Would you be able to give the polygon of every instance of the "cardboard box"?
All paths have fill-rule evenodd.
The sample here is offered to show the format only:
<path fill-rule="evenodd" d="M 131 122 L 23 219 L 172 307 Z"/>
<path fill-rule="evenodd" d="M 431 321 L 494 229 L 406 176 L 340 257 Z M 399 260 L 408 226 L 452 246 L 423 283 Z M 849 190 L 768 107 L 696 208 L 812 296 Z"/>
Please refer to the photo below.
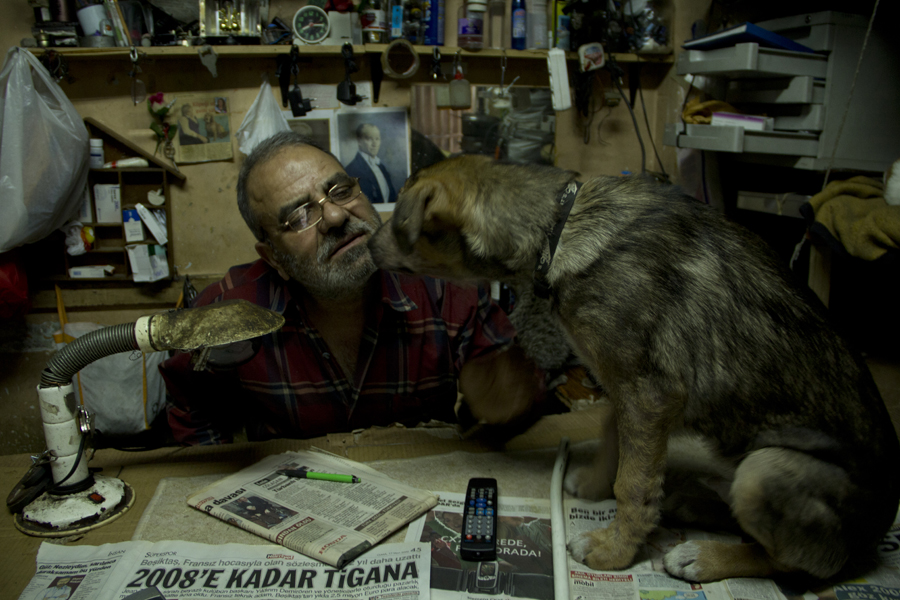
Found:
<path fill-rule="evenodd" d="M 97 220 L 98 223 L 122 223 L 122 218 L 120 188 L 118 184 L 94 184 L 94 198 Z"/>
<path fill-rule="evenodd" d="M 67 270 L 70 278 L 102 278 L 108 275 L 113 275 L 115 268 L 111 265 L 101 265 L 99 266 L 92 266 L 72 267 Z"/>
<path fill-rule="evenodd" d="M 94 223 L 93 204 L 90 193 L 89 188 L 85 187 L 83 199 L 77 219 L 78 220 L 83 223 Z"/>
<path fill-rule="evenodd" d="M 125 240 L 130 243 L 144 241 L 144 229 L 137 209 L 127 209 L 123 211 L 123 223 L 125 235 Z"/>
<path fill-rule="evenodd" d="M 151 244 L 137 244 L 126 246 L 132 272 L 132 277 L 135 282 L 151 282 L 169 278 L 169 271 L 166 252 L 163 246 Z"/>
<path fill-rule="evenodd" d="M 754 115 L 749 115 L 721 112 L 713 112 L 711 125 L 716 126 L 722 126 L 741 127 L 746 130 L 757 131 L 772 131 L 774 128 L 774 118 Z"/>
<path fill-rule="evenodd" d="M 152 210 L 146 207 L 143 204 L 137 203 L 136 208 L 141 219 L 153 235 L 157 242 L 161 245 L 165 245 L 168 242 L 165 223 L 161 223 Z"/>

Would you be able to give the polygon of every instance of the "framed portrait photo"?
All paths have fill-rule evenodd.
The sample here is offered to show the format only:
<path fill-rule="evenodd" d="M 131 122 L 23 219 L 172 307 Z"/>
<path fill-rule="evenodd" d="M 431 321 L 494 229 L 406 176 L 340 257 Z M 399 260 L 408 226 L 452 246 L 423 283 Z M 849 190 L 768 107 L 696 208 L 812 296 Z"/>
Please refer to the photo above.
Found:
<path fill-rule="evenodd" d="M 334 110 L 314 110 L 301 117 L 293 117 L 291 111 L 283 111 L 283 112 L 291 131 L 307 136 L 316 142 L 320 147 L 337 155 L 335 142 L 334 121 Z"/>
<path fill-rule="evenodd" d="M 407 109 L 403 107 L 385 108 L 353 108 L 341 109 L 335 113 L 337 152 L 334 152 L 349 175 L 358 178 L 363 191 L 379 212 L 393 212 L 397 193 L 410 175 L 410 133 Z"/>

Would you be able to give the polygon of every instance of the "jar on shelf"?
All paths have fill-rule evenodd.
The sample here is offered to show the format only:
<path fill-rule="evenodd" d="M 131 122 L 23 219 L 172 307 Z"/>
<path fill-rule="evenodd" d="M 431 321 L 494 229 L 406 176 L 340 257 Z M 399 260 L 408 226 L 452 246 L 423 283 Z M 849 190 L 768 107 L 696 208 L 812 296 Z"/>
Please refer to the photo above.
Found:
<path fill-rule="evenodd" d="M 459 47 L 469 50 L 481 50 L 484 46 L 486 24 L 491 22 L 486 19 L 487 13 L 487 0 L 468 0 L 459 7 L 458 18 L 458 32 L 457 43 Z"/>

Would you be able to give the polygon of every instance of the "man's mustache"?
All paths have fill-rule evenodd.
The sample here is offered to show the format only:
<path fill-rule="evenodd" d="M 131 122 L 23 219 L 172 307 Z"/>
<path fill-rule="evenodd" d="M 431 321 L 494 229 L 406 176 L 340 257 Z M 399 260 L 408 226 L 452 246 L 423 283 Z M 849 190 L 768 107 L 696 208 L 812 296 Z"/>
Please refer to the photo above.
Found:
<path fill-rule="evenodd" d="M 346 221 L 341 227 L 329 229 L 324 236 L 317 251 L 317 262 L 321 264 L 325 262 L 331 255 L 336 247 L 343 241 L 346 236 L 362 233 L 373 233 L 375 230 L 375 226 L 361 219 L 357 219 L 352 221 Z"/>

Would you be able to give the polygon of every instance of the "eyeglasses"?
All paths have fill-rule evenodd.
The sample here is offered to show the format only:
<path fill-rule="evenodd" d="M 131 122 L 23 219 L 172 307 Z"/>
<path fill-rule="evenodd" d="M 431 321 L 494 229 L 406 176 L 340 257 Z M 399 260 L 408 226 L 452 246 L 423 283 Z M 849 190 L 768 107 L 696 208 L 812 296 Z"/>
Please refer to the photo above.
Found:
<path fill-rule="evenodd" d="M 349 182 L 337 184 L 330 189 L 325 197 L 317 201 L 305 203 L 293 211 L 282 225 L 284 231 L 289 229 L 295 232 L 301 232 L 314 226 L 323 219 L 323 205 L 327 200 L 339 206 L 345 205 L 360 196 L 362 192 L 358 184 L 358 178 L 350 178 Z"/>

